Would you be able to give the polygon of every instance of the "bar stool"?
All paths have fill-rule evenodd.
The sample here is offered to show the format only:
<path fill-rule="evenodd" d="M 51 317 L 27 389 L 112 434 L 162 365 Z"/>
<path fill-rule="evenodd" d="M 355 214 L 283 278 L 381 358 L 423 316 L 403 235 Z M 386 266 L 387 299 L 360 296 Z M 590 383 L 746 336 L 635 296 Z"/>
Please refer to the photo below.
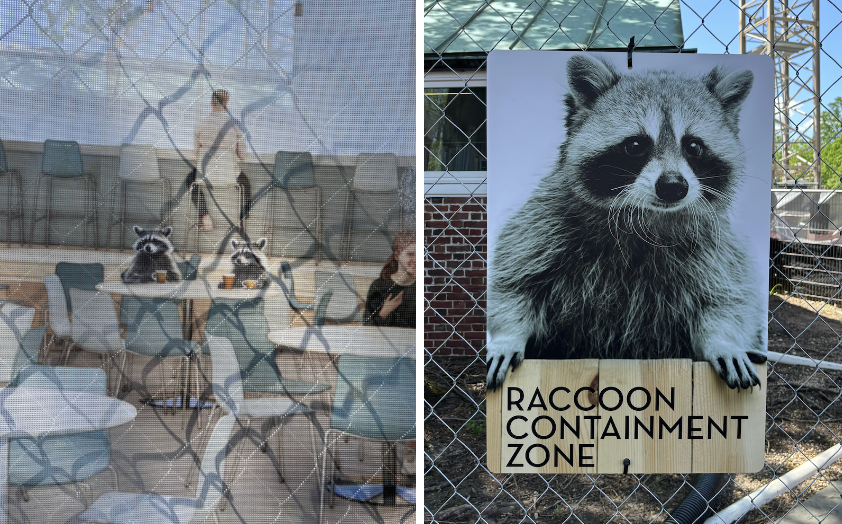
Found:
<path fill-rule="evenodd" d="M 0 141 L 0 180 L 5 181 L 9 189 L 5 191 L 6 199 L 5 205 L 0 211 L 0 216 L 5 216 L 7 220 L 7 230 L 6 241 L 11 243 L 12 239 L 12 221 L 17 219 L 19 236 L 21 246 L 25 243 L 23 232 L 22 189 L 22 181 L 20 173 L 16 170 L 9 170 L 4 147 L 2 141 Z M 14 200 L 13 195 L 16 190 L 17 197 L 16 200 L 16 205 L 12 204 Z"/>
<path fill-rule="evenodd" d="M 357 158 L 356 172 L 345 203 L 345 226 L 346 246 L 344 260 L 351 260 L 353 250 L 355 260 L 374 261 L 387 259 L 391 253 L 391 241 L 388 234 L 395 221 L 395 213 L 399 213 L 398 196 L 397 157 L 391 153 L 360 153 Z M 397 230 L 401 229 L 402 224 L 397 224 Z M 397 221 L 402 221 L 398 216 Z"/>
<path fill-rule="evenodd" d="M 306 258 L 315 258 L 317 265 L 321 259 L 322 202 L 320 188 L 315 184 L 312 157 L 309 152 L 277 151 L 275 158 L 273 178 L 268 190 L 271 197 L 269 212 L 264 215 L 264 231 L 269 240 L 270 252 L 272 256 Z M 286 233 L 283 239 L 275 242 L 275 231 Z"/>
<path fill-rule="evenodd" d="M 39 219 L 37 213 L 39 192 L 41 181 L 44 177 L 48 177 L 46 212 L 39 218 L 46 218 L 45 244 L 49 244 L 53 185 L 57 179 L 74 180 L 81 181 L 84 185 L 84 191 L 89 201 L 84 205 L 83 232 L 83 245 L 87 245 L 88 218 L 93 215 L 94 237 L 94 247 L 98 247 L 98 226 L 95 181 L 92 174 L 83 172 L 79 143 L 71 141 L 45 140 L 42 166 L 42 173 L 36 181 L 32 223 L 31 222 L 30 241 L 34 243 L 34 232 L 35 224 Z M 73 216 L 66 214 L 62 216 Z"/>

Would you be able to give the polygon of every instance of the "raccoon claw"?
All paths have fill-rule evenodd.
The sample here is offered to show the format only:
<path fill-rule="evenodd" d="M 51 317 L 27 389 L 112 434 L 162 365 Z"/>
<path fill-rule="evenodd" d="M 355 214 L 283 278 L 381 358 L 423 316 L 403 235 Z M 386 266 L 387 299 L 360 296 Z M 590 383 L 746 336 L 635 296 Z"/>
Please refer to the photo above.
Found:
<path fill-rule="evenodd" d="M 750 351 L 746 353 L 748 357 L 751 362 L 757 364 L 761 364 L 766 363 L 768 359 L 766 353 L 754 352 Z"/>
<path fill-rule="evenodd" d="M 500 387 L 505 379 L 509 368 L 515 369 L 522 361 L 524 355 L 523 350 L 518 351 L 510 349 L 496 349 L 493 344 L 488 347 L 487 374 L 487 390 L 493 391 Z"/>
<path fill-rule="evenodd" d="M 760 378 L 751 363 L 762 356 L 765 362 L 765 355 L 758 353 L 743 353 L 739 355 L 718 356 L 710 361 L 715 370 L 726 384 L 732 389 L 739 388 L 748 389 L 760 384 Z"/>

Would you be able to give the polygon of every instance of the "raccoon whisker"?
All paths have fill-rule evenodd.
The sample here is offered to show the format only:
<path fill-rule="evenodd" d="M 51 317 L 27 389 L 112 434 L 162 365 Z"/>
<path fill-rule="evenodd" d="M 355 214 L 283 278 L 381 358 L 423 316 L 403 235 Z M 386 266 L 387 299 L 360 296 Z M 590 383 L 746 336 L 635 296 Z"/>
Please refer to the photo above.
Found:
<path fill-rule="evenodd" d="M 630 174 L 636 178 L 638 174 L 634 172 L 615 165 L 602 165 L 598 168 L 603 168 L 616 169 Z"/>

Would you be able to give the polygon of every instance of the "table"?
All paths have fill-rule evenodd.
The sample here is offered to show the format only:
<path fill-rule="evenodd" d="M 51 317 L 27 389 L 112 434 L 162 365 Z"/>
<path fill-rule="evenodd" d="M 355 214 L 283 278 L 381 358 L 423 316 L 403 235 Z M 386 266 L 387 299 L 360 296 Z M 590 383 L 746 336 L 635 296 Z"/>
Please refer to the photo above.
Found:
<path fill-rule="evenodd" d="M 416 337 L 416 329 L 370 326 L 311 326 L 272 331 L 268 335 L 269 340 L 278 345 L 304 351 L 322 352 L 332 355 L 353 354 L 374 357 L 405 357 L 415 359 Z"/>
<path fill-rule="evenodd" d="M 415 359 L 416 337 L 416 329 L 370 326 L 312 326 L 273 331 L 268 334 L 269 340 L 276 344 L 304 351 L 324 352 L 330 355 L 354 354 L 368 357 L 403 358 Z M 396 494 L 408 500 L 414 500 L 415 494 L 414 490 L 397 486 L 396 476 L 397 472 L 395 451 L 389 444 L 384 442 L 382 450 L 385 470 L 382 485 L 378 486 L 356 485 L 336 486 L 335 493 L 345 497 L 361 501 L 368 500 L 382 493 L 385 505 L 394 505 Z"/>
<path fill-rule="evenodd" d="M 113 398 L 84 392 L 22 387 L 8 387 L 0 390 L 0 524 L 6 524 L 8 517 L 7 511 L 9 444 L 8 439 L 14 437 L 34 437 L 111 428 L 132 420 L 137 414 L 136 409 L 129 403 Z"/>
<path fill-rule="evenodd" d="M 127 284 L 121 281 L 103 282 L 95 286 L 97 290 L 113 294 L 128 295 L 149 298 L 162 298 L 179 299 L 185 302 L 186 310 L 184 321 L 184 338 L 188 341 L 193 339 L 193 314 L 192 301 L 196 299 L 224 299 L 245 300 L 261 297 L 270 297 L 282 294 L 282 288 L 273 282 L 268 286 L 261 289 L 253 289 L 239 288 L 227 290 L 218 288 L 219 282 L 198 279 L 177 282 L 132 284 Z M 190 368 L 195 360 L 195 354 L 191 351 L 188 355 L 188 376 L 185 391 L 185 398 L 180 402 L 176 399 L 165 399 L 160 404 L 169 407 L 175 407 L 179 405 L 187 409 L 194 407 L 207 407 L 205 402 L 193 398 L 190 392 Z"/>

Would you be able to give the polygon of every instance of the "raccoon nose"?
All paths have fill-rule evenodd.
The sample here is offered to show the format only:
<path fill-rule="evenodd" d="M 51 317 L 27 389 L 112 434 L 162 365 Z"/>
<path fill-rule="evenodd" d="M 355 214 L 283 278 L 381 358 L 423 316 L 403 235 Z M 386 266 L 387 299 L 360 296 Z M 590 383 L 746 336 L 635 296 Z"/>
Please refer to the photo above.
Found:
<path fill-rule="evenodd" d="M 666 172 L 661 175 L 656 182 L 655 187 L 657 196 L 662 200 L 669 202 L 677 202 L 684 198 L 688 192 L 688 182 L 680 173 L 674 172 Z"/>

